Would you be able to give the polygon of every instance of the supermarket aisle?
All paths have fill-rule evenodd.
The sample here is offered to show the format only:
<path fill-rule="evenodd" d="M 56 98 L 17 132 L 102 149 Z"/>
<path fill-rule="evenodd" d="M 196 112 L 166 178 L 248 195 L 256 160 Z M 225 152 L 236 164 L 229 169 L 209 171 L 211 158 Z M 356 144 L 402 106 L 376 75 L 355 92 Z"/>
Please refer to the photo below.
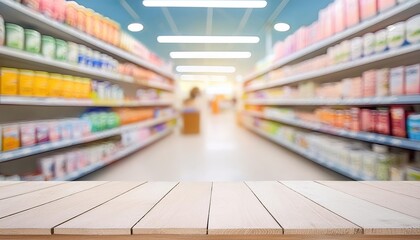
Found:
<path fill-rule="evenodd" d="M 346 178 L 322 167 L 284 149 L 236 125 L 234 113 L 224 113 L 220 115 L 207 117 L 204 132 L 199 136 L 186 136 L 176 133 L 125 159 L 81 179 L 82 180 L 135 180 L 188 181 L 220 181 L 243 180 L 345 180 Z"/>

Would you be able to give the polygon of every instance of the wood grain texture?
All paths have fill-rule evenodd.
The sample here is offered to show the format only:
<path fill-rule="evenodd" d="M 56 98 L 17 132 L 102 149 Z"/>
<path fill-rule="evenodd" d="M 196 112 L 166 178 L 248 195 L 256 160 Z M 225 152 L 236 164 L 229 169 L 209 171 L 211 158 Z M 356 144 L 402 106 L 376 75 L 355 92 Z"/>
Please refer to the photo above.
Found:
<path fill-rule="evenodd" d="M 337 190 L 351 195 L 358 198 L 363 199 L 372 203 L 394 210 L 420 219 L 420 199 L 419 199 L 378 188 L 369 185 L 356 182 L 352 182 L 323 181 L 319 183 Z"/>
<path fill-rule="evenodd" d="M 25 183 L 22 181 L 0 181 L 0 188 L 4 186 L 8 186 L 18 184 Z"/>
<path fill-rule="evenodd" d="M 2 219 L 0 219 L 0 235 L 50 235 L 52 228 L 91 209 L 115 197 L 120 195 L 141 184 L 136 182 L 110 182 L 63 198 L 41 206 L 30 209 Z"/>
<path fill-rule="evenodd" d="M 240 234 L 244 235 L 257 234 L 282 234 L 282 229 L 251 191 L 243 182 L 226 182 L 224 183 L 219 182 L 213 183 L 213 187 L 209 219 L 208 234 L 220 234 L 224 235 L 233 234 Z"/>
<path fill-rule="evenodd" d="M 416 186 L 415 184 L 407 184 L 403 182 L 382 181 L 368 181 L 364 182 L 360 182 L 362 183 L 370 185 L 379 188 L 397 193 L 417 198 L 420 198 L 420 186 Z"/>
<path fill-rule="evenodd" d="M 0 218 L 41 205 L 70 195 L 75 193 L 89 189 L 101 185 L 107 182 L 70 182 L 68 183 L 62 184 L 33 192 L 1 200 L 0 201 Z"/>
<path fill-rule="evenodd" d="M 0 200 L 3 199 L 35 191 L 62 184 L 65 182 L 21 182 L 23 183 L 19 184 L 6 185 L 0 188 Z"/>
<path fill-rule="evenodd" d="M 180 184 L 175 188 L 166 196 L 142 219 L 133 227 L 133 234 L 207 234 L 207 224 L 211 192 L 212 183 L 198 183 L 200 182 L 190 183 L 185 182 Z"/>
<path fill-rule="evenodd" d="M 356 224 L 364 229 L 364 234 L 383 235 L 420 235 L 420 223 L 419 219 L 385 208 L 369 202 L 344 193 L 314 182 L 301 181 L 297 182 L 286 182 L 288 181 L 282 183 L 295 191 L 352 222 Z"/>
<path fill-rule="evenodd" d="M 361 229 L 357 226 L 315 203 L 283 185 L 277 182 L 245 182 L 251 189 L 271 214 L 284 229 L 284 234 L 320 235 L 325 234 L 351 234 L 362 233 Z"/>
<path fill-rule="evenodd" d="M 403 181 L 402 183 L 410 184 L 420 187 L 420 181 Z"/>
<path fill-rule="evenodd" d="M 149 183 L 146 183 L 112 200 L 73 219 L 54 228 L 54 234 L 97 235 L 130 235 L 132 227 L 160 200 L 178 183 L 172 182 L 153 182 Z"/>

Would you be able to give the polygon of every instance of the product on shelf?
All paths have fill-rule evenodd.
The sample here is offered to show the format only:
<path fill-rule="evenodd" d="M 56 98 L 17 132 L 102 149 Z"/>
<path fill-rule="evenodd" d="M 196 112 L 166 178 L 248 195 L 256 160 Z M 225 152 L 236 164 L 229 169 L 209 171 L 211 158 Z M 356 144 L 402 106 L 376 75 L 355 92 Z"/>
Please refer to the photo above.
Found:
<path fill-rule="evenodd" d="M 0 16 L 0 46 L 4 45 L 5 35 L 5 31 L 4 20 L 1 14 Z"/>
<path fill-rule="evenodd" d="M 24 37 L 25 41 L 24 46 L 24 50 L 28 52 L 35 53 L 40 53 L 41 49 L 41 34 L 38 32 L 34 30 L 30 29 L 25 29 L 24 32 L 25 33 Z"/>
<path fill-rule="evenodd" d="M 5 45 L 12 48 L 23 50 L 24 48 L 24 30 L 21 26 L 14 24 L 10 23 L 6 23 L 5 25 L 6 33 L 5 41 Z"/>

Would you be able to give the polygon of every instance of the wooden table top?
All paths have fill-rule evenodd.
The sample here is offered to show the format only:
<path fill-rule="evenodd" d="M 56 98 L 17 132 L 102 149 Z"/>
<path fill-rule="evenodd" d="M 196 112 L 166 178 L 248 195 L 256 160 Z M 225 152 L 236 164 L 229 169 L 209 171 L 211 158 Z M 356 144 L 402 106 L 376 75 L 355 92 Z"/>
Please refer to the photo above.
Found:
<path fill-rule="evenodd" d="M 91 182 L 0 182 L 0 239 L 61 239 L 65 240 L 76 239 L 91 240 L 106 239 L 160 239 L 293 239 L 420 239 L 420 182 L 357 182 L 311 181 L 271 181 L 269 182 Z"/>

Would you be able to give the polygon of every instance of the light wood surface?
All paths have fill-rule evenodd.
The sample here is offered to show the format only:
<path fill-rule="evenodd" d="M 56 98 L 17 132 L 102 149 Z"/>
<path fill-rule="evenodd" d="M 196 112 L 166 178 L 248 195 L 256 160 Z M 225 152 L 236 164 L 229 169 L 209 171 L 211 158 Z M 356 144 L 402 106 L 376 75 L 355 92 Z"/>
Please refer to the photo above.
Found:
<path fill-rule="evenodd" d="M 20 184 L 15 184 L 7 185 L 3 186 L 0 192 L 0 200 L 3 199 L 23 194 L 36 191 L 42 189 L 43 189 L 61 184 L 65 183 L 63 182 L 23 182 Z"/>
<path fill-rule="evenodd" d="M 282 229 L 279 225 L 259 201 L 248 187 L 242 182 L 223 182 L 225 183 L 215 182 L 213 186 L 209 219 L 208 234 L 241 234 L 245 235 L 254 234 L 282 234 Z"/>
<path fill-rule="evenodd" d="M 184 182 L 180 183 L 172 182 L 63 182 L 52 183 L 32 182 L 16 183 L 0 186 L 0 196 L 8 196 L 0 201 L 0 239 L 45 240 L 178 240 L 182 239 L 223 240 L 333 240 L 351 240 L 420 239 L 419 199 L 407 194 L 408 189 L 418 188 L 414 182 L 390 183 L 389 191 L 386 183 L 368 182 L 272 182 Z M 401 190 L 396 187 L 403 186 Z"/>
<path fill-rule="evenodd" d="M 403 234 L 406 235 L 420 235 L 420 223 L 419 219 L 388 209 L 339 191 L 333 189 L 315 182 L 299 181 L 301 182 L 290 182 L 286 181 L 282 183 L 297 192 L 317 203 L 356 224 L 364 229 L 364 234 L 395 235 Z"/>
<path fill-rule="evenodd" d="M 360 182 L 362 183 L 370 185 L 379 188 L 405 195 L 417 198 L 420 198 L 420 186 L 416 186 L 415 184 L 405 184 L 404 182 L 400 182 L 372 181 L 367 181 L 365 182 Z"/>
<path fill-rule="evenodd" d="M 0 181 L 0 187 L 7 186 L 11 185 L 25 183 L 22 181 Z"/>
<path fill-rule="evenodd" d="M 410 184 L 420 187 L 420 181 L 403 181 L 402 183 Z"/>
<path fill-rule="evenodd" d="M 328 210 L 304 197 L 283 185 L 277 182 L 247 182 L 247 184 L 267 209 L 274 217 L 284 230 L 284 234 L 303 234 L 307 235 L 312 234 L 352 234 L 361 233 L 362 231 L 359 227 Z"/>
<path fill-rule="evenodd" d="M 354 182 L 323 181 L 319 183 L 337 190 L 351 195 L 358 198 L 363 199 L 372 203 L 394 210 L 420 219 L 420 199 L 415 198 L 405 195 L 403 195 L 365 184 Z"/>
<path fill-rule="evenodd" d="M 132 227 L 154 206 L 178 183 L 172 182 L 154 182 L 150 183 L 146 183 L 100 206 L 65 223 L 58 226 L 54 229 L 54 234 L 66 234 L 111 235 L 130 235 Z"/>
<path fill-rule="evenodd" d="M 181 183 L 164 198 L 142 219 L 133 227 L 133 234 L 207 234 L 207 225 L 210 201 L 212 183 L 190 183 L 184 182 L 186 183 Z"/>
<path fill-rule="evenodd" d="M 89 210 L 98 206 L 103 203 L 124 193 L 139 185 L 139 183 L 133 182 L 111 182 L 93 188 L 88 191 L 82 191 L 44 205 L 30 209 L 2 219 L 0 219 L 0 234 L 5 235 L 47 235 L 51 234 L 52 228 Z"/>
<path fill-rule="evenodd" d="M 50 202 L 70 195 L 91 188 L 98 186 L 107 182 L 71 182 L 62 184 L 37 191 L 1 200 L 0 201 L 0 218 L 10 215 Z"/>

